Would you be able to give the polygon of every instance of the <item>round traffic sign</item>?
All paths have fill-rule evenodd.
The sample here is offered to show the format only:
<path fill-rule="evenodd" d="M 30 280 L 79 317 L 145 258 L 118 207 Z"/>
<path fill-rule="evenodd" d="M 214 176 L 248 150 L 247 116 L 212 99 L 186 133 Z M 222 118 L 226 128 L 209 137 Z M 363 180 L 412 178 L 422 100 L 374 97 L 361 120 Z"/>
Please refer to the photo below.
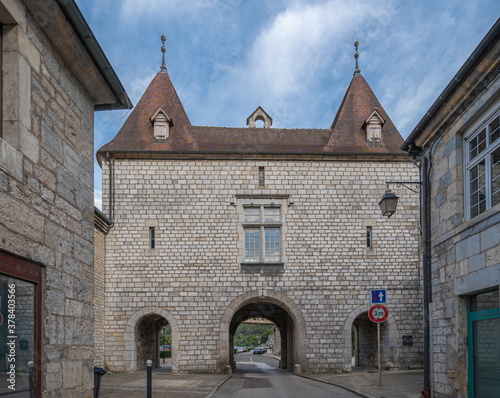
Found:
<path fill-rule="evenodd" d="M 380 323 L 385 321 L 387 319 L 388 315 L 388 311 L 386 307 L 380 304 L 378 304 L 371 307 L 368 313 L 370 320 L 376 323 Z"/>

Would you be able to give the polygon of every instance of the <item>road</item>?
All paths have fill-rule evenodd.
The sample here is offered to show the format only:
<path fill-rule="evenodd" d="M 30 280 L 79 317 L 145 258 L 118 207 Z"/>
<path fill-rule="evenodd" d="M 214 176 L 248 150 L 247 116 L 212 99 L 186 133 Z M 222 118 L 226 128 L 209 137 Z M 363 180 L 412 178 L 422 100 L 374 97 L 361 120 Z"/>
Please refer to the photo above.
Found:
<path fill-rule="evenodd" d="M 212 398 L 301 398 L 305 397 L 312 398 L 360 398 L 355 395 L 343 389 L 334 386 L 295 376 L 289 371 L 278 369 L 278 361 L 272 357 L 258 355 L 254 355 L 250 352 L 235 355 L 237 368 L 233 373 L 233 377 L 226 382 Z"/>

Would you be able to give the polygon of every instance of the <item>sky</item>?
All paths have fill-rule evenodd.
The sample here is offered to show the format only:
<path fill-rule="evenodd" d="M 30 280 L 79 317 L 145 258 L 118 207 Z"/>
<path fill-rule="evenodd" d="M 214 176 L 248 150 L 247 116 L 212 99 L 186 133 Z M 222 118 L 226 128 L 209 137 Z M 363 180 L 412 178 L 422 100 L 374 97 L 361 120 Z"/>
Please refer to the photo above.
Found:
<path fill-rule="evenodd" d="M 273 119 L 273 128 L 329 128 L 352 78 L 355 66 L 353 42 L 359 41 L 359 68 L 403 138 L 407 137 L 500 16 L 500 1 L 494 0 L 149 0 L 75 0 L 135 106 L 161 66 L 161 34 L 166 35 L 165 56 L 167 70 L 192 124 L 206 126 L 245 127 L 247 117 L 260 105 Z M 114 138 L 131 111 L 96 111 L 95 118 L 95 151 Z M 101 209 L 101 168 L 95 160 L 95 205 Z"/>

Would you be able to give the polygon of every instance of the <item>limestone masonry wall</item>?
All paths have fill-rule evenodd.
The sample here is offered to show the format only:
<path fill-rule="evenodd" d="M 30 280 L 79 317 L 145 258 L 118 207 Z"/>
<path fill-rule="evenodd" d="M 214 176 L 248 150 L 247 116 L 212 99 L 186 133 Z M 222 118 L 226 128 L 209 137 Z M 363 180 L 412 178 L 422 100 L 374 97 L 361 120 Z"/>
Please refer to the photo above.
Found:
<path fill-rule="evenodd" d="M 466 397 L 468 393 L 468 365 L 471 352 L 467 353 L 467 295 L 479 291 L 498 287 L 500 264 L 500 214 L 498 205 L 467 221 L 464 211 L 466 207 L 464 193 L 464 149 L 463 125 L 473 115 L 480 120 L 486 117 L 500 106 L 498 99 L 489 109 L 481 113 L 476 113 L 480 107 L 492 94 L 492 90 L 482 94 L 468 111 L 463 113 L 451 126 L 440 135 L 433 145 L 432 154 L 433 165 L 430 176 L 431 189 L 432 251 L 432 301 L 430 306 L 432 371 L 433 389 L 435 396 L 441 398 Z"/>
<path fill-rule="evenodd" d="M 115 159 L 114 164 L 114 226 L 106 237 L 105 310 L 104 324 L 105 366 L 111 370 L 124 370 L 134 357 L 135 346 L 125 331 L 137 327 L 136 316 L 161 307 L 175 321 L 177 333 L 172 329 L 173 344 L 179 345 L 175 360 L 180 371 L 218 371 L 217 362 L 220 357 L 221 319 L 229 304 L 245 293 L 253 291 L 273 291 L 282 293 L 299 308 L 305 321 L 306 340 L 301 342 L 306 353 L 306 371 L 323 371 L 343 369 L 350 366 L 351 350 L 351 327 L 357 316 L 365 317 L 370 305 L 370 289 L 387 288 L 387 306 L 391 315 L 386 326 L 388 335 L 384 340 L 384 366 L 395 368 L 418 368 L 422 363 L 421 271 L 419 267 L 419 216 L 418 195 L 404 189 L 394 189 L 400 198 L 397 212 L 390 220 L 381 216 L 378 203 L 385 190 L 385 181 L 418 181 L 418 169 L 409 162 L 385 161 L 350 161 L 165 160 Z M 283 269 L 279 272 L 248 272 L 240 265 L 243 248 L 242 228 L 240 224 L 241 200 L 270 200 L 283 207 L 282 248 Z M 103 164 L 103 213 L 109 214 L 107 164 Z M 149 249 L 149 226 L 156 226 L 156 249 Z M 366 229 L 370 225 L 373 231 L 373 248 L 366 248 Z M 265 167 L 266 186 L 259 186 L 259 167 Z M 402 346 L 402 335 L 412 335 L 413 346 Z"/>
<path fill-rule="evenodd" d="M 42 389 L 44 397 L 87 397 L 92 395 L 93 383 L 93 165 L 93 101 L 63 61 L 22 1 L 2 2 L 2 9 L 11 14 L 8 23 L 3 25 L 3 134 L 0 140 L 0 250 L 40 263 L 44 271 L 42 327 Z"/>
<path fill-rule="evenodd" d="M 96 367 L 104 367 L 104 317 L 105 313 L 104 304 L 104 293 L 105 271 L 105 235 L 103 231 L 96 227 L 94 230 L 94 310 L 94 328 L 95 354 L 94 363 Z"/>

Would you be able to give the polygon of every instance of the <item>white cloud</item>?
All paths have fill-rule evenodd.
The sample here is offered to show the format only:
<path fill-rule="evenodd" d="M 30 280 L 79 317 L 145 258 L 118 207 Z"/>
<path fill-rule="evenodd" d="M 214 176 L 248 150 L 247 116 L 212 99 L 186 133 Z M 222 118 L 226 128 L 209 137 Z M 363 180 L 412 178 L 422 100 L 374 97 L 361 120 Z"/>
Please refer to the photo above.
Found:
<path fill-rule="evenodd" d="M 129 79 L 128 80 L 127 92 L 132 101 L 134 105 L 136 105 L 155 76 L 159 72 L 151 67 L 149 67 L 145 70 L 134 70 L 134 76 Z"/>
<path fill-rule="evenodd" d="M 353 43 L 355 39 L 356 26 L 373 17 L 369 1 L 347 2 L 332 0 L 314 4 L 304 1 L 297 1 L 287 8 L 270 19 L 262 31 L 258 34 L 248 50 L 244 59 L 235 65 L 217 65 L 220 70 L 225 69 L 219 80 L 212 84 L 209 95 L 212 100 L 202 117 L 209 117 L 215 114 L 230 114 L 234 117 L 238 116 L 237 126 L 243 124 L 245 119 L 258 105 L 262 105 L 273 117 L 275 127 L 297 127 L 298 118 L 303 126 L 311 126 L 314 118 L 316 124 L 322 116 L 315 113 L 317 109 L 321 108 L 320 101 L 330 102 L 335 88 L 325 91 L 325 80 L 332 84 L 332 77 L 341 64 L 349 62 L 354 71 L 354 52 Z M 332 109 L 327 118 L 331 124 L 336 111 Z M 302 108 L 297 110 L 297 104 L 300 100 Z M 311 118 L 299 117 L 298 112 Z M 325 125 L 318 127 L 330 127 Z"/>
<path fill-rule="evenodd" d="M 97 189 L 95 189 L 94 192 L 94 206 L 98 208 L 98 209 L 102 211 L 102 191 Z"/>

